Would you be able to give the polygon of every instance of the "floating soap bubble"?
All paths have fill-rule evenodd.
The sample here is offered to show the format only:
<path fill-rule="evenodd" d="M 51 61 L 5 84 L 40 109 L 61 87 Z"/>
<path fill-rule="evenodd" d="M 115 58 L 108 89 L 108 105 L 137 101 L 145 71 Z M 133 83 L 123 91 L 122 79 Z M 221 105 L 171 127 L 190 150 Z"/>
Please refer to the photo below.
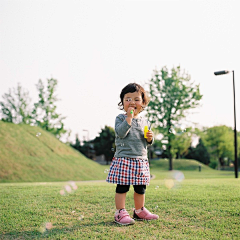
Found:
<path fill-rule="evenodd" d="M 51 222 L 47 222 L 45 226 L 47 230 L 53 229 L 51 228 L 53 227 Z"/>
<path fill-rule="evenodd" d="M 168 189 L 172 189 L 174 187 L 174 183 L 173 179 L 165 179 L 165 185 Z"/>
<path fill-rule="evenodd" d="M 69 182 L 71 186 L 73 189 L 73 190 L 77 190 L 78 187 L 75 182 L 71 181 Z"/>
<path fill-rule="evenodd" d="M 80 221 L 84 219 L 84 215 L 78 215 L 80 214 L 75 211 L 70 212 L 75 216 L 73 217 L 77 217 L 77 221 L 78 220 Z"/>
<path fill-rule="evenodd" d="M 158 189 L 159 187 L 160 186 L 156 186 L 155 189 Z"/>
<path fill-rule="evenodd" d="M 47 223 L 43 223 L 39 230 L 41 233 L 45 233 L 47 231 L 51 230 L 53 226 L 51 222 L 45 222 Z"/>
<path fill-rule="evenodd" d="M 109 169 L 105 169 L 104 172 L 104 173 L 108 173 L 109 171 Z"/>
<path fill-rule="evenodd" d="M 180 171 L 175 171 L 177 170 L 173 171 L 172 170 L 172 174 L 173 178 L 179 182 L 182 182 L 184 179 L 185 178 L 183 173 Z"/>
<path fill-rule="evenodd" d="M 60 195 L 63 195 L 61 196 L 65 195 L 65 191 L 63 189 L 61 190 L 60 191 Z"/>
<path fill-rule="evenodd" d="M 158 204 L 155 208 L 156 210 L 158 208 Z"/>
<path fill-rule="evenodd" d="M 84 217 L 85 216 L 81 215 L 78 217 L 78 221 L 79 219 L 80 221 L 84 219 Z"/>
<path fill-rule="evenodd" d="M 70 186 L 69 185 L 65 185 L 65 190 L 69 193 L 71 193 L 72 190 Z"/>
<path fill-rule="evenodd" d="M 37 137 L 41 136 L 41 133 L 39 131 L 36 135 Z"/>
<path fill-rule="evenodd" d="M 70 180 L 69 184 L 65 185 L 63 189 L 61 190 L 60 191 L 60 195 L 64 196 L 68 194 L 72 193 L 76 190 L 77 190 L 78 187 L 75 182 L 71 181 Z"/>
<path fill-rule="evenodd" d="M 165 186 L 169 189 L 171 189 L 175 187 L 178 187 L 181 182 L 185 179 L 184 175 L 181 171 L 175 170 L 174 170 L 168 175 L 170 176 L 166 179 L 165 180 Z"/>

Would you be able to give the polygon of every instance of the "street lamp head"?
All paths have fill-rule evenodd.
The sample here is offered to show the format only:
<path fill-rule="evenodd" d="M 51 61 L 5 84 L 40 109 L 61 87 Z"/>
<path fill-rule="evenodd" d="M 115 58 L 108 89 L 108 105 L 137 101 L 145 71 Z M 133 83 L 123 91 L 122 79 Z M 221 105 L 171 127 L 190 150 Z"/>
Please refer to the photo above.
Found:
<path fill-rule="evenodd" d="M 231 71 L 227 70 L 223 70 L 221 71 L 217 71 L 213 73 L 216 75 L 220 75 L 227 74 Z"/>

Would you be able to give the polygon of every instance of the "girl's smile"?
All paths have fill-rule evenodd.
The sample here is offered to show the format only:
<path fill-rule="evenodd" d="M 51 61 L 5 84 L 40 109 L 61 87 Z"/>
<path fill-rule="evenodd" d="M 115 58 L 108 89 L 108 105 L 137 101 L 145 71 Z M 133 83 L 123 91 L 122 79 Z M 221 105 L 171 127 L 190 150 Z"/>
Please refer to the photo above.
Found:
<path fill-rule="evenodd" d="M 135 92 L 131 93 L 127 93 L 124 95 L 123 104 L 124 110 L 127 112 L 129 108 L 129 107 L 134 108 L 134 117 L 135 117 L 141 112 L 142 108 L 142 100 L 141 93 L 139 92 Z"/>

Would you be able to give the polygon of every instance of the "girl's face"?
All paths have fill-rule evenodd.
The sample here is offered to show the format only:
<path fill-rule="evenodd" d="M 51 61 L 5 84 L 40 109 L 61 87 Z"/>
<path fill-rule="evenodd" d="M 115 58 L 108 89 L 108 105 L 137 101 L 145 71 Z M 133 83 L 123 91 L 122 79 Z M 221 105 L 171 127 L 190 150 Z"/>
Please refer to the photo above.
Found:
<path fill-rule="evenodd" d="M 141 93 L 139 92 L 134 92 L 132 93 L 127 93 L 124 95 L 123 102 L 123 106 L 125 111 L 127 112 L 129 107 L 133 107 L 135 109 L 134 112 L 134 116 L 136 116 L 141 112 L 142 108 L 143 101 L 141 95 Z"/>

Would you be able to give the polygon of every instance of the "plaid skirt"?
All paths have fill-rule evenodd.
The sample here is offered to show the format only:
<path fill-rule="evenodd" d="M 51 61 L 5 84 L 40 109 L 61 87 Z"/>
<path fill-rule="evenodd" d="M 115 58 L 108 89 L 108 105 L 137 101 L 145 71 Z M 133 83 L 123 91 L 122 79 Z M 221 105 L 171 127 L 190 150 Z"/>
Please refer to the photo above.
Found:
<path fill-rule="evenodd" d="M 149 185 L 150 180 L 150 176 L 149 165 L 148 160 L 141 159 L 137 158 L 124 158 L 126 157 L 116 158 L 114 157 L 112 161 L 108 175 L 106 181 L 110 183 L 124 185 Z"/>

